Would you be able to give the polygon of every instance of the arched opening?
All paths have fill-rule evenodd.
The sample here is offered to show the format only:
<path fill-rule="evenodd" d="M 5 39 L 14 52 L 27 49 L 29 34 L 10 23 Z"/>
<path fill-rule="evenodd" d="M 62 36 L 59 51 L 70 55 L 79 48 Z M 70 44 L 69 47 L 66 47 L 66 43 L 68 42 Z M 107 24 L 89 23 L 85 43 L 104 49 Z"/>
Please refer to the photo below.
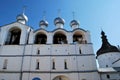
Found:
<path fill-rule="evenodd" d="M 58 32 L 54 35 L 53 40 L 53 44 L 67 44 L 67 40 L 65 35 L 62 33 Z"/>
<path fill-rule="evenodd" d="M 71 80 L 67 78 L 69 77 L 67 77 L 62 75 L 63 76 L 58 76 L 53 79 L 54 80 Z"/>
<path fill-rule="evenodd" d="M 85 42 L 83 38 L 84 38 L 84 37 L 82 33 L 78 31 L 74 33 L 73 38 L 73 43 L 78 43 L 79 44 L 86 43 L 86 39 Z"/>
<path fill-rule="evenodd" d="M 41 80 L 39 77 L 35 77 L 31 80 Z"/>
<path fill-rule="evenodd" d="M 46 35 L 42 33 L 38 33 L 35 37 L 35 44 L 46 44 L 47 40 L 47 36 Z"/>
<path fill-rule="evenodd" d="M 5 44 L 8 45 L 8 44 L 11 45 L 18 45 L 20 41 L 21 31 L 19 28 L 13 28 L 9 30 Z"/>

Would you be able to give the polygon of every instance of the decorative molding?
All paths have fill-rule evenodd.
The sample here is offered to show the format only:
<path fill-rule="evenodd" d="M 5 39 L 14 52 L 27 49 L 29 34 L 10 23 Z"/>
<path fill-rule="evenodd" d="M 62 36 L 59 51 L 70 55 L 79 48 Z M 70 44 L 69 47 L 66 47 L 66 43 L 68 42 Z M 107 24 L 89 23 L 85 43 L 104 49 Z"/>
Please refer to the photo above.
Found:
<path fill-rule="evenodd" d="M 98 70 L 87 70 L 85 71 L 21 71 L 23 72 L 19 71 L 0 71 L 0 73 L 87 73 L 98 72 Z"/>
<path fill-rule="evenodd" d="M 57 56 L 55 57 L 60 56 L 95 56 L 95 54 L 74 54 L 62 55 L 44 55 L 38 54 L 40 55 L 37 54 L 35 55 L 0 55 L 0 57 L 30 57 L 28 56 L 37 57 L 49 57 L 54 56 L 52 57 Z"/>

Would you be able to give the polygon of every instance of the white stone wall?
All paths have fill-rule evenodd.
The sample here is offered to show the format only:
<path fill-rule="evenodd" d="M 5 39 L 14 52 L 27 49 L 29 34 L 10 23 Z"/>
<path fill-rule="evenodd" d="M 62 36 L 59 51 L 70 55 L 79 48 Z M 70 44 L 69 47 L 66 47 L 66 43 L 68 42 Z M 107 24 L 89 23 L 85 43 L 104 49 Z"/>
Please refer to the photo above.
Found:
<path fill-rule="evenodd" d="M 109 67 L 119 67 L 120 65 L 119 66 L 120 61 L 116 62 L 115 61 L 119 59 L 120 59 L 120 53 L 118 52 L 108 52 L 110 53 L 106 53 L 98 56 L 98 61 L 100 69 L 101 68 L 105 68 L 107 64 L 108 66 Z M 114 62 L 115 62 L 115 63 L 114 64 Z"/>
<path fill-rule="evenodd" d="M 77 57 L 78 71 L 93 71 L 97 70 L 96 63 L 94 58 L 96 57 L 92 56 L 80 56 L 82 57 Z"/>
<path fill-rule="evenodd" d="M 0 55 L 7 55 L 5 56 L 9 55 L 7 56 L 18 55 L 23 55 L 24 50 L 24 46 L 20 45 L 3 45 L 5 46 L 1 46 L 1 50 Z"/>
<path fill-rule="evenodd" d="M 7 71 L 14 71 L 12 72 L 16 71 L 20 71 L 21 70 L 22 58 L 20 57 L 12 57 L 8 56 L 10 57 L 0 57 L 1 62 L 0 65 L 0 71 L 4 71 L 2 72 Z M 4 61 L 6 58 L 7 60 L 7 69 L 3 69 Z"/>
<path fill-rule="evenodd" d="M 29 73 L 31 74 L 25 73 L 23 75 L 23 80 L 31 80 L 36 77 L 40 78 L 42 80 L 52 80 L 56 78 L 57 77 L 62 76 L 60 77 L 65 77 L 66 79 L 64 80 L 85 80 L 83 79 L 88 80 L 100 80 L 99 75 L 99 74 L 95 72 L 86 73 L 82 72 L 84 73 L 49 73 L 51 74 L 43 73 L 39 74 L 35 73 Z M 46 76 L 47 76 L 47 77 L 46 78 Z M 104 80 L 104 79 L 103 78 L 103 80 Z"/>
<path fill-rule="evenodd" d="M 20 73 L 14 73 L 10 72 L 12 73 L 0 73 L 0 80 L 20 80 Z"/>
<path fill-rule="evenodd" d="M 34 31 L 31 29 L 30 35 L 29 32 L 30 28 L 30 27 L 27 26 L 19 23 L 12 23 L 14 24 L 7 25 L 1 28 L 0 39 L 1 39 L 0 44 L 3 46 L 0 46 L 0 62 L 1 60 L 0 67 L 0 79 L 3 79 L 8 80 L 6 79 L 13 80 L 20 80 L 21 77 L 22 79 L 23 80 L 31 80 L 36 77 L 42 78 L 40 79 L 43 80 L 52 80 L 60 76 L 64 78 L 66 80 L 81 80 L 85 78 L 87 80 L 99 80 L 96 64 L 95 57 L 93 50 L 92 43 L 91 45 L 90 35 L 88 31 L 85 31 L 81 29 L 79 29 L 71 31 L 67 31 L 63 29 L 56 29 L 50 32 L 48 32 L 45 30 L 41 29 Z M 11 27 L 17 27 L 21 29 L 21 32 L 20 45 L 4 45 L 9 29 L 13 28 Z M 58 32 L 63 34 L 67 36 L 66 37 L 68 42 L 68 44 L 53 44 L 53 36 Z M 47 44 L 34 44 L 35 38 L 35 37 L 38 33 L 42 33 L 46 34 L 47 38 Z M 88 43 L 74 44 L 73 43 L 73 35 L 75 34 L 82 34 L 83 36 L 83 40 L 86 40 L 87 42 Z M 6 59 L 8 60 L 7 65 L 7 69 L 3 69 L 4 61 Z M 39 63 L 39 69 L 36 69 L 37 64 L 37 60 Z M 55 69 L 52 69 L 53 65 L 53 60 L 55 63 Z M 29 34 L 29 41 L 27 45 L 26 43 L 28 37 L 28 33 Z M 65 60 L 67 64 L 67 69 L 65 69 Z M 22 76 L 20 73 L 22 70 Z M 11 76 L 11 79 L 8 78 Z M 38 55 L 38 51 L 39 49 L 39 53 Z"/>
<path fill-rule="evenodd" d="M 79 80 L 85 80 L 83 79 L 88 80 L 102 80 L 99 78 L 99 74 L 96 72 L 90 72 L 86 73 L 79 73 Z"/>
<path fill-rule="evenodd" d="M 101 79 L 102 80 L 120 80 L 120 74 L 116 72 L 110 72 L 106 73 L 102 73 L 100 77 Z M 109 78 L 106 76 L 109 75 Z"/>
<path fill-rule="evenodd" d="M 71 55 L 75 54 L 73 55 L 77 54 L 83 54 L 87 55 L 90 54 L 94 54 L 93 51 L 92 44 L 78 44 L 80 45 L 76 44 L 77 45 L 71 44 L 58 44 L 50 45 L 46 44 L 48 45 L 40 44 L 42 45 L 36 44 L 34 45 L 26 45 L 25 50 L 25 55 L 36 55 L 39 49 L 40 51 L 40 55 Z M 79 50 L 81 50 L 81 53 L 80 52 Z"/>

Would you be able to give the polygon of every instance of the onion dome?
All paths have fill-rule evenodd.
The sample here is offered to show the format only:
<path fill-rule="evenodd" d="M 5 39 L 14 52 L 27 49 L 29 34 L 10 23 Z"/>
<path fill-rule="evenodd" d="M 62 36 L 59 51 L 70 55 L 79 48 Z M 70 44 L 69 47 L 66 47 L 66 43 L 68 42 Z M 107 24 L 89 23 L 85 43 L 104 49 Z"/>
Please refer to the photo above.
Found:
<path fill-rule="evenodd" d="M 101 48 L 97 51 L 97 56 L 102 55 L 100 54 L 104 54 L 110 52 L 120 52 L 116 46 L 111 45 L 108 41 L 104 32 L 103 31 L 101 32 L 102 38 L 101 36 L 102 40 L 102 44 Z"/>
<path fill-rule="evenodd" d="M 63 18 L 57 17 L 58 18 L 55 18 L 54 22 L 55 26 L 57 24 L 63 24 L 64 26 L 65 20 Z"/>
<path fill-rule="evenodd" d="M 40 24 L 40 27 L 44 26 L 47 27 L 48 26 L 48 22 L 45 20 L 41 20 L 39 26 Z"/>
<path fill-rule="evenodd" d="M 18 22 L 20 22 L 24 24 L 28 21 L 28 17 L 23 13 L 24 14 L 19 14 L 16 18 Z"/>
<path fill-rule="evenodd" d="M 77 20 L 73 20 L 70 22 L 70 26 L 73 27 L 75 24 L 75 26 L 79 26 L 80 25 L 78 21 Z"/>

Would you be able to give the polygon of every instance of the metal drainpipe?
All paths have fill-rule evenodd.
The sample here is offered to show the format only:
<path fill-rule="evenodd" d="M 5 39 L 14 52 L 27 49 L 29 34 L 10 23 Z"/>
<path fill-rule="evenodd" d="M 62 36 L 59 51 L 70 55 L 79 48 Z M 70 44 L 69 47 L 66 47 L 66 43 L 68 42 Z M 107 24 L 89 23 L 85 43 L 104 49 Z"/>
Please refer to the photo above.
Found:
<path fill-rule="evenodd" d="M 24 59 L 23 61 L 24 58 L 25 50 L 25 45 L 23 45 L 24 49 L 23 47 L 23 52 L 21 65 L 20 74 L 20 80 L 22 80 L 22 75 L 23 77 L 22 73 L 24 72 L 22 72 L 23 64 Z"/>
<path fill-rule="evenodd" d="M 100 72 L 100 80 L 102 80 L 102 77 Z"/>
<path fill-rule="evenodd" d="M 52 49 L 52 45 L 51 44 L 50 53 L 50 80 L 51 80 L 51 68 L 52 70 L 51 63 L 52 62 L 51 59 Z"/>
<path fill-rule="evenodd" d="M 24 48 L 23 47 L 23 52 L 22 59 L 20 72 L 20 80 L 22 80 L 22 79 L 23 73 L 22 75 L 23 72 L 22 71 L 24 59 L 25 49 L 25 44 L 23 44 Z M 30 28 L 27 39 L 28 38 L 29 36 L 29 34 L 31 30 Z M 26 39 L 26 44 L 27 42 L 27 41 Z"/>
<path fill-rule="evenodd" d="M 31 65 L 31 61 L 33 50 L 33 44 L 32 47 L 30 59 L 29 71 L 27 72 L 29 72 L 28 76 L 28 80 L 29 80 L 30 72 Z M 31 30 L 29 27 L 27 39 L 26 43 L 28 44 L 29 43 L 29 39 Z"/>
<path fill-rule="evenodd" d="M 76 66 L 78 74 L 78 80 L 80 80 L 79 75 L 78 65 L 78 61 L 77 56 L 76 54 Z M 77 53 L 76 49 L 78 48 L 76 48 L 77 44 L 75 44 L 75 53 Z"/>
<path fill-rule="evenodd" d="M 29 80 L 30 79 L 30 75 L 31 65 L 32 58 L 33 48 L 33 44 L 32 47 L 30 59 L 29 71 L 27 72 L 29 72 L 28 79 Z"/>

